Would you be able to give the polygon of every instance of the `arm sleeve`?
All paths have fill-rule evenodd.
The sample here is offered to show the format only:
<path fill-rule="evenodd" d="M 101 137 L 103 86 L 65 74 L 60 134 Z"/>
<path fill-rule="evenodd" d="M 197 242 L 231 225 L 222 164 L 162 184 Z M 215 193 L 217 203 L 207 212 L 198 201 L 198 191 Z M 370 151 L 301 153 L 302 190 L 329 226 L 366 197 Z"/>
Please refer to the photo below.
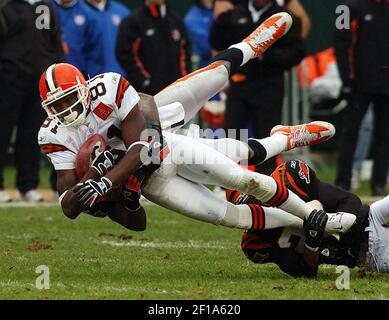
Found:
<path fill-rule="evenodd" d="M 360 211 L 362 204 L 360 198 L 353 194 L 333 185 L 321 182 L 320 181 L 318 188 L 318 199 L 323 205 L 326 211 L 327 210 L 331 209 L 337 212 L 346 212 L 351 213 L 357 215 Z"/>
<path fill-rule="evenodd" d="M 119 63 L 126 72 L 129 80 L 134 86 L 138 90 L 142 89 L 143 84 L 150 76 L 144 66 L 138 55 L 141 43 L 140 31 L 135 18 L 130 16 L 125 18 L 120 25 L 117 38 L 116 51 L 116 56 Z"/>
<path fill-rule="evenodd" d="M 304 56 L 303 42 L 301 36 L 301 21 L 298 17 L 293 17 L 293 25 L 289 32 L 264 54 L 264 62 L 270 65 L 274 65 L 282 68 L 287 70 L 295 66 L 300 63 Z"/>
<path fill-rule="evenodd" d="M 351 56 L 353 55 L 352 47 L 355 40 L 356 35 L 355 28 L 358 24 L 359 19 L 357 12 L 357 7 L 354 0 L 348 0 L 345 5 L 350 9 L 350 19 L 352 23 L 351 29 L 344 28 L 342 29 L 336 29 L 335 35 L 334 46 L 336 55 L 337 63 L 339 71 L 343 84 L 349 85 L 352 80 L 352 72 L 353 68 Z"/>

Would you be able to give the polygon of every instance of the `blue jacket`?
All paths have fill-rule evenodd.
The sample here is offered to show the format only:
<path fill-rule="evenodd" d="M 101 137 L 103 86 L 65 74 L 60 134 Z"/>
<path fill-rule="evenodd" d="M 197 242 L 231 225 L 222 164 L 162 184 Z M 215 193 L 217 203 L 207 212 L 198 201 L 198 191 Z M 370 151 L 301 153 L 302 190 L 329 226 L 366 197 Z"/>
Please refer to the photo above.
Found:
<path fill-rule="evenodd" d="M 94 12 L 80 0 L 76 2 L 74 6 L 67 8 L 59 5 L 56 1 L 52 0 L 52 2 L 59 16 L 61 27 L 66 62 L 74 65 L 80 69 L 84 74 L 93 76 L 104 71 L 104 56 L 103 47 L 101 41 L 101 33 Z"/>
<path fill-rule="evenodd" d="M 187 29 L 188 35 L 191 41 L 192 47 L 192 52 L 197 55 L 200 59 L 198 65 L 199 68 L 203 67 L 207 65 L 211 62 L 211 47 L 209 41 L 209 35 L 211 26 L 213 22 L 213 10 L 204 7 L 199 5 L 193 5 L 186 15 L 185 18 L 185 24 Z"/>
<path fill-rule="evenodd" d="M 126 76 L 125 71 L 121 67 L 117 61 L 115 52 L 116 44 L 116 40 L 119 27 L 122 20 L 130 14 L 130 10 L 123 5 L 113 0 L 108 0 L 104 10 L 100 11 L 89 3 L 85 1 L 88 7 L 92 9 L 95 15 L 99 22 L 99 29 L 102 35 L 101 39 L 99 40 L 102 44 L 104 53 L 104 61 L 103 72 L 115 72 Z"/>

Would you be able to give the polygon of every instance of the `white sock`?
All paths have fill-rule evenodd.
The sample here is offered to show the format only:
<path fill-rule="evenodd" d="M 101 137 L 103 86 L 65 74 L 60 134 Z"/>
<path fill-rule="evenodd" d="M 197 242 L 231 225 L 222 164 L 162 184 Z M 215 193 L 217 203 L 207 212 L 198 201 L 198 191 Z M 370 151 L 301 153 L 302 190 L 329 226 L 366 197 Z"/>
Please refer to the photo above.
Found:
<path fill-rule="evenodd" d="M 287 149 L 288 139 L 286 135 L 282 134 L 274 134 L 273 136 L 262 139 L 252 139 L 258 141 L 264 147 L 266 151 L 266 157 L 264 161 L 265 161 L 283 152 Z"/>
<path fill-rule="evenodd" d="M 228 47 L 231 48 L 236 48 L 242 51 L 243 55 L 243 60 L 241 64 L 241 66 L 242 66 L 255 57 L 255 56 L 254 52 L 250 46 L 250 45 L 245 42 L 241 42 Z"/>
<path fill-rule="evenodd" d="M 273 198 L 277 191 L 277 184 L 275 180 L 271 177 L 247 170 L 245 170 L 244 174 L 238 184 L 231 188 L 254 196 L 261 201 L 265 203 L 269 201 Z M 294 193 L 288 189 L 288 198 L 280 205 L 278 207 L 302 219 L 309 216 L 309 215 L 314 209 L 313 207 L 306 203 Z"/>
<path fill-rule="evenodd" d="M 250 229 L 252 225 L 252 214 L 250 208 L 246 205 L 235 205 L 229 202 L 227 204 L 227 208 L 226 213 L 224 217 L 221 221 L 220 224 L 224 226 L 237 228 L 247 230 L 245 229 Z"/>
<path fill-rule="evenodd" d="M 300 198 L 293 192 L 289 190 L 289 195 L 287 200 L 282 204 L 278 207 L 302 219 L 309 216 L 309 214 L 315 209 L 311 205 L 305 202 Z"/>
<path fill-rule="evenodd" d="M 263 208 L 265 215 L 265 229 L 270 229 L 282 227 L 293 227 L 297 228 L 302 229 L 303 225 L 303 220 L 283 210 L 277 208 L 267 207 L 263 207 Z"/>

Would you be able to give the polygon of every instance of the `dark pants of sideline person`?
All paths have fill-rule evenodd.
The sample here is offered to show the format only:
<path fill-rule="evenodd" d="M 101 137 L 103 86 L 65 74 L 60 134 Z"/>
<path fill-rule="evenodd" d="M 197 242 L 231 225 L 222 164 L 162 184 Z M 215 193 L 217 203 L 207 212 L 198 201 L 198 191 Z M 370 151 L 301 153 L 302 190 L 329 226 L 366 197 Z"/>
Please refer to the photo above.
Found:
<path fill-rule="evenodd" d="M 259 139 L 268 137 L 272 128 L 281 123 L 282 108 L 284 95 L 283 78 L 281 82 L 277 81 L 264 83 L 260 84 L 256 81 L 251 83 L 247 82 L 241 82 L 232 84 L 227 95 L 225 119 L 225 129 L 236 129 L 238 133 L 236 138 L 239 139 L 239 129 L 246 129 L 250 121 L 253 126 L 253 137 Z M 265 174 L 271 174 L 277 166 L 276 158 L 274 157 L 261 164 L 256 167 L 256 171 Z"/>
<path fill-rule="evenodd" d="M 346 108 L 343 120 L 343 127 L 340 139 L 338 161 L 338 170 L 336 184 L 344 189 L 349 190 L 350 186 L 352 171 L 352 166 L 353 158 L 356 147 L 358 136 L 360 126 L 370 104 L 373 103 L 374 117 L 373 158 L 374 163 L 371 181 L 371 186 L 373 191 L 380 188 L 383 189 L 386 184 L 389 161 L 389 95 L 370 94 L 360 93 L 356 93 L 350 102 L 348 107 Z"/>
<path fill-rule="evenodd" d="M 45 112 L 40 105 L 40 99 L 36 79 L 29 81 L 20 77 L 13 78 L 12 72 L 3 72 L 0 76 L 0 110 L 2 122 L 0 126 L 0 189 L 4 189 L 4 167 L 7 161 L 8 154 L 7 151 L 9 147 L 12 134 L 14 127 L 17 127 L 17 133 L 14 148 L 14 158 L 17 171 L 16 180 L 16 186 L 21 193 L 25 193 L 38 187 L 39 181 L 39 170 L 40 152 L 37 139 L 39 129 L 46 116 Z"/>

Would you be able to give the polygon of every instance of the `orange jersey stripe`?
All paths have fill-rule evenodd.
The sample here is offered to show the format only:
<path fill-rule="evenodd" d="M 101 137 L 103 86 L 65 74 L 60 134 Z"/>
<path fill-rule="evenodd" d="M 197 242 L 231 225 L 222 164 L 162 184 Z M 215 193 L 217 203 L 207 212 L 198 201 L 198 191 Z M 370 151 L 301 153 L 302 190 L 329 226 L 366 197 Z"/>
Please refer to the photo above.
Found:
<path fill-rule="evenodd" d="M 65 151 L 70 151 L 69 149 L 64 146 L 56 144 L 45 144 L 40 146 L 42 152 L 47 155 L 48 154 L 56 152 Z"/>
<path fill-rule="evenodd" d="M 254 204 L 249 204 L 250 210 L 251 208 L 252 216 L 252 223 L 251 230 L 257 230 L 258 226 L 258 219 L 257 215 L 258 213 L 257 209 Z"/>
<path fill-rule="evenodd" d="M 298 187 L 292 176 L 288 173 L 286 173 L 289 183 L 290 183 L 294 190 L 292 191 L 296 191 L 299 195 L 304 196 L 308 196 L 307 194 Z"/>
<path fill-rule="evenodd" d="M 219 67 L 223 64 L 213 63 L 212 64 L 193 72 L 177 80 L 173 83 L 165 88 L 160 92 L 162 92 L 167 89 L 173 86 L 178 83 L 182 82 L 201 73 L 218 68 Z"/>
<path fill-rule="evenodd" d="M 124 95 L 126 91 L 130 86 L 129 82 L 123 77 L 121 77 L 119 83 L 116 95 L 116 97 L 115 101 L 118 108 L 120 108 Z"/>

